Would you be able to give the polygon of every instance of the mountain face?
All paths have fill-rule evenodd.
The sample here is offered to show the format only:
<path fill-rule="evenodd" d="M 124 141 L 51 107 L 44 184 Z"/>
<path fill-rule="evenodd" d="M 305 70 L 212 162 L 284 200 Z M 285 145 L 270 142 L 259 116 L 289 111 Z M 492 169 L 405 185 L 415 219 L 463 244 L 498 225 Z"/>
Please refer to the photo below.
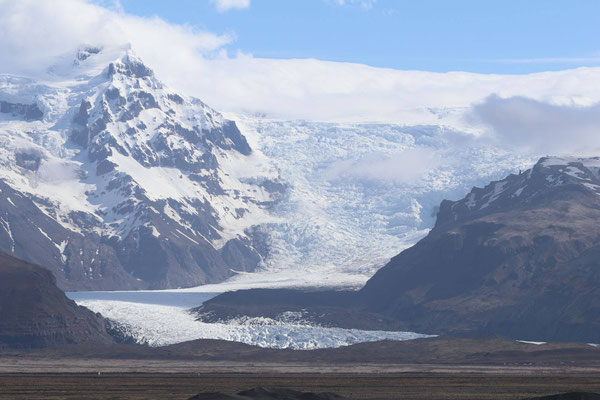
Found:
<path fill-rule="evenodd" d="M 519 339 L 580 341 L 598 343 L 600 337 L 600 158 L 582 159 L 542 158 L 532 169 L 490 184 L 484 188 L 474 188 L 463 200 L 442 202 L 435 227 L 424 239 L 395 257 L 372 277 L 359 294 L 361 302 L 367 309 L 400 319 L 411 330 L 432 333 L 471 331 L 504 335 Z"/>
<path fill-rule="evenodd" d="M 254 152 L 235 124 L 197 99 L 178 94 L 161 83 L 150 69 L 130 51 L 110 51 L 97 48 L 84 48 L 73 58 L 67 57 L 51 68 L 44 79 L 35 80 L 3 75 L 0 79 L 0 250 L 31 262 L 42 264 L 54 272 L 60 287 L 67 289 L 125 289 L 191 286 L 224 280 L 236 271 L 252 271 L 267 253 L 256 224 L 269 220 L 268 209 L 283 196 L 285 186 L 259 153 Z"/>
<path fill-rule="evenodd" d="M 37 348 L 76 343 L 109 344 L 114 340 L 107 334 L 104 320 L 100 316 L 83 307 L 78 306 L 56 287 L 56 281 L 51 272 L 40 267 L 22 261 L 0 252 L 0 348 Z"/>

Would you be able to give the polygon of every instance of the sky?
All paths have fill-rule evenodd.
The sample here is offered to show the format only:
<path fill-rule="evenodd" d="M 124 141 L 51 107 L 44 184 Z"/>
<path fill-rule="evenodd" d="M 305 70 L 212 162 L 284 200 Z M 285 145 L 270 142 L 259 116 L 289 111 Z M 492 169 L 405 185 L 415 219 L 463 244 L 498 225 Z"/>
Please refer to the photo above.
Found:
<path fill-rule="evenodd" d="M 110 49 L 130 49 L 152 68 L 161 81 L 183 94 L 199 98 L 218 111 L 287 120 L 306 120 L 345 123 L 391 123 L 405 125 L 441 125 L 480 137 L 489 137 L 507 147 L 544 154 L 600 153 L 600 118 L 600 63 L 598 50 L 600 0 L 454 1 L 352 0 L 179 0 L 0 0 L 0 73 L 30 77 L 44 81 L 58 79 L 56 63 L 71 65 L 78 48 L 86 44 L 101 47 L 110 54 Z"/>
<path fill-rule="evenodd" d="M 378 67 L 441 72 L 462 71 L 485 73 L 525 73 L 600 65 L 600 22 L 600 1 L 594 0 L 418 0 L 220 0 L 180 0 L 167 2 L 160 0 L 121 0 L 119 6 L 124 12 L 147 17 L 158 16 L 172 23 L 183 24 L 221 34 L 231 34 L 236 38 L 225 48 L 232 53 L 240 51 L 258 58 L 303 58 L 358 63 Z"/>

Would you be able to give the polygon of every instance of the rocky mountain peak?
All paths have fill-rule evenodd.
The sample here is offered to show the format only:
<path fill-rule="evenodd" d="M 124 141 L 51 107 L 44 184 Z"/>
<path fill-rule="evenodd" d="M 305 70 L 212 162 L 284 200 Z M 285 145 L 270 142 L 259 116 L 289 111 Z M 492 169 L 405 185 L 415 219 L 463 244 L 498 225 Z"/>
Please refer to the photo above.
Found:
<path fill-rule="evenodd" d="M 129 49 L 86 47 L 79 50 L 74 64 L 72 55 L 54 68 L 54 78 L 39 91 L 35 82 L 4 78 L 6 85 L 0 86 L 0 98 L 8 98 L 2 88 L 44 105 L 44 119 L 26 110 L 23 104 L 0 104 L 1 111 L 12 114 L 0 128 L 0 136 L 8 143 L 0 152 L 0 158 L 6 161 L 0 168 L 0 224 L 0 249 L 30 261 L 46 265 L 54 271 L 62 288 L 120 288 L 189 286 L 226 279 L 235 270 L 254 269 L 263 259 L 253 238 L 255 225 L 268 219 L 270 206 L 282 195 L 266 188 L 282 186 L 268 184 L 278 179 L 278 173 L 252 149 L 234 121 L 228 120 L 201 101 L 170 89 Z"/>
<path fill-rule="evenodd" d="M 108 75 L 112 77 L 117 74 L 124 75 L 130 77 L 142 78 L 154 76 L 154 72 L 142 62 L 143 61 L 132 52 L 134 51 L 128 50 L 120 59 L 109 64 L 108 69 Z"/>
<path fill-rule="evenodd" d="M 74 65 L 78 65 L 80 64 L 87 59 L 92 56 L 98 54 L 102 51 L 102 47 L 100 46 L 81 46 L 77 51 L 76 57 L 74 61 Z"/>
<path fill-rule="evenodd" d="M 222 115 L 200 101 L 172 91 L 155 78 L 153 72 L 133 52 L 129 51 L 116 61 L 110 63 L 108 69 L 109 81 L 92 88 L 86 97 L 82 99 L 79 108 L 73 117 L 74 127 L 71 138 L 77 144 L 88 149 L 90 160 L 103 162 L 116 152 L 127 157 L 131 156 L 144 167 L 162 166 L 173 167 L 195 172 L 216 167 L 217 161 L 213 149 L 232 150 L 248 156 L 251 152 L 250 147 L 234 122 L 225 120 Z M 108 171 L 105 161 L 99 173 Z"/>
<path fill-rule="evenodd" d="M 501 180 L 492 182 L 483 188 L 473 188 L 469 194 L 461 200 L 455 201 L 446 200 L 442 202 L 436 223 L 437 226 L 449 223 L 456 223 L 475 218 L 500 210 L 531 206 L 538 199 L 546 199 L 553 193 L 557 194 L 566 190 L 575 190 L 587 195 L 596 196 L 600 195 L 600 158 L 575 158 L 543 157 L 529 170 L 521 171 L 517 174 L 512 174 Z"/>

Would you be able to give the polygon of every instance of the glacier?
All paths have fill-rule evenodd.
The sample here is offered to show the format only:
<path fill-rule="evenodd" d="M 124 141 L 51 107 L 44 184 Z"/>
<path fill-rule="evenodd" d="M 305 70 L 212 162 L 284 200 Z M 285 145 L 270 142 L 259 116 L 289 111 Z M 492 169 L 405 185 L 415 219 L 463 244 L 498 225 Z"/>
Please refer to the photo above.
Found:
<path fill-rule="evenodd" d="M 77 302 L 120 323 L 130 335 L 140 342 L 158 346 L 202 338 L 233 340 L 264 347 L 302 349 L 338 347 L 366 341 L 389 340 L 407 340 L 430 336 L 422 333 L 350 330 L 306 325 L 299 321 L 291 322 L 255 320 L 211 324 L 199 322 L 187 311 L 222 292 L 252 288 L 317 287 L 359 288 L 376 270 L 393 256 L 425 235 L 434 222 L 436 207 L 443 198 L 462 197 L 471 187 L 528 166 L 531 160 L 479 141 L 469 135 L 441 126 L 408 126 L 380 124 L 357 125 L 295 121 L 278 121 L 239 115 L 227 115 L 239 125 L 252 147 L 260 150 L 289 186 L 287 197 L 272 210 L 273 217 L 281 221 L 262 226 L 269 235 L 270 252 L 259 270 L 251 273 L 240 273 L 220 284 L 160 291 L 68 293 Z M 417 174 L 392 173 L 387 176 L 365 175 L 362 161 L 371 162 L 374 156 L 392 161 L 385 166 L 416 170 Z M 435 168 L 417 168 L 414 154 L 436 159 Z"/>
<path fill-rule="evenodd" d="M 372 331 L 315 326 L 298 321 L 277 321 L 265 318 L 235 321 L 228 323 L 207 323 L 196 321 L 194 315 L 187 310 L 219 294 L 216 290 L 227 290 L 227 284 L 215 284 L 193 290 L 182 290 L 119 292 L 72 292 L 67 295 L 79 304 L 101 314 L 107 318 L 118 323 L 120 330 L 139 343 L 155 347 L 168 345 L 198 339 L 217 339 L 240 342 L 267 348 L 285 348 L 299 350 L 340 347 L 367 341 L 392 340 L 410 340 L 432 336 L 410 332 Z"/>

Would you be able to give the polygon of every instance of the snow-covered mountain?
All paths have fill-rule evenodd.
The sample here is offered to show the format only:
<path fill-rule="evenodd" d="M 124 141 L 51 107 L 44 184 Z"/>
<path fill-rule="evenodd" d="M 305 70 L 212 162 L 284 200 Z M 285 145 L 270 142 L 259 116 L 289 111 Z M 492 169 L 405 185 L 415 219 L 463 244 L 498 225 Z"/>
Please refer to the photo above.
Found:
<path fill-rule="evenodd" d="M 223 280 L 237 271 L 254 270 L 264 257 L 260 236 L 252 233 L 254 225 L 270 220 L 267 209 L 282 197 L 286 187 L 278 181 L 278 175 L 260 153 L 253 150 L 235 124 L 197 99 L 173 91 L 161 83 L 150 69 L 130 50 L 105 50 L 88 46 L 72 57 L 66 56 L 49 69 L 47 75 L 37 80 L 0 75 L 0 191 L 0 249 L 52 269 L 63 288 L 121 289 L 190 286 Z"/>
<path fill-rule="evenodd" d="M 533 160 L 497 147 L 457 128 L 449 128 L 442 114 L 439 125 L 344 124 L 277 120 L 233 114 L 225 117 L 198 100 L 170 89 L 130 50 L 87 47 L 56 61 L 43 77 L 29 78 L 0 75 L 0 249 L 52 269 L 64 289 L 106 289 L 187 287 L 223 280 L 235 274 L 237 280 L 253 286 L 294 285 L 360 286 L 397 252 L 415 243 L 432 226 L 439 202 L 444 198 L 456 198 L 471 187 L 528 167 Z"/>

